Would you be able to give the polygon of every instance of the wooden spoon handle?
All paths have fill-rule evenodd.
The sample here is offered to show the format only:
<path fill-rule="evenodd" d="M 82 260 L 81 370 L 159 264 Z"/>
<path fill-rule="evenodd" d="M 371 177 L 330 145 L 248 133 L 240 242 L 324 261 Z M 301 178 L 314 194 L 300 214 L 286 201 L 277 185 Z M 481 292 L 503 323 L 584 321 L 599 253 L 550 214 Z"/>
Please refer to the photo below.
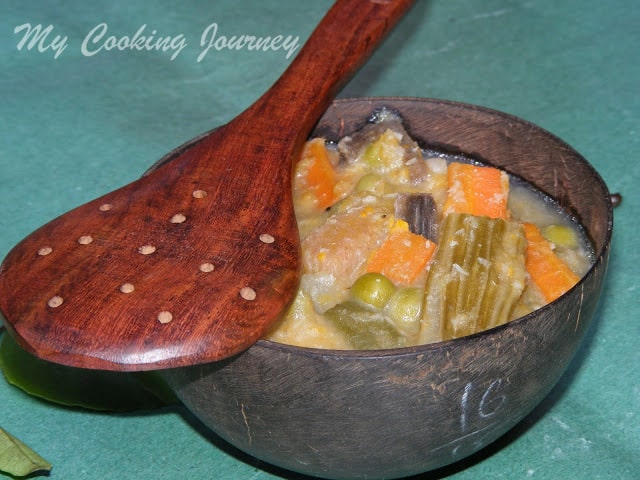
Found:
<path fill-rule="evenodd" d="M 234 119 L 237 123 L 252 122 L 243 126 L 250 130 L 271 128 L 276 136 L 282 125 L 296 125 L 302 141 L 337 93 L 368 58 L 383 39 L 412 5 L 415 0 L 338 0 L 323 18 L 294 60 L 276 83 L 243 114 Z M 257 126 L 255 121 L 263 121 L 264 125 Z"/>

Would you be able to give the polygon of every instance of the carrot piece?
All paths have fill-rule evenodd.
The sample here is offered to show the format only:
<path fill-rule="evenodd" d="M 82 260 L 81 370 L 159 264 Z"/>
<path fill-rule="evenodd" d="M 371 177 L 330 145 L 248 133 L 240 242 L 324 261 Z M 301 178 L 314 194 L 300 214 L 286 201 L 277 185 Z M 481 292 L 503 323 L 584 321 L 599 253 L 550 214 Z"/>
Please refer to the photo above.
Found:
<path fill-rule="evenodd" d="M 307 189 L 314 195 L 317 200 L 317 206 L 321 209 L 327 208 L 335 203 L 336 197 L 335 187 L 337 182 L 337 176 L 328 154 L 324 139 L 317 138 L 307 142 L 303 154 L 303 158 L 311 157 L 312 161 L 306 175 L 306 179 Z"/>
<path fill-rule="evenodd" d="M 561 296 L 578 282 L 579 278 L 553 251 L 551 247 L 551 243 L 543 237 L 537 226 L 529 223 L 523 224 L 527 245 L 525 255 L 525 267 L 532 281 L 538 288 L 548 302 L 552 301 Z"/>
<path fill-rule="evenodd" d="M 507 219 L 507 203 L 509 187 L 507 174 L 499 169 L 455 162 L 448 165 L 448 193 L 444 209 L 445 214 L 454 212 L 461 213 L 466 213 L 478 216 L 486 216 L 492 218 Z"/>
<path fill-rule="evenodd" d="M 413 284 L 424 271 L 436 248 L 436 244 L 422 236 L 410 231 L 407 223 L 403 220 L 396 220 L 387 237 L 380 247 L 374 251 L 367 264 L 367 272 L 375 272 L 383 274 L 397 285 L 407 286 Z"/>

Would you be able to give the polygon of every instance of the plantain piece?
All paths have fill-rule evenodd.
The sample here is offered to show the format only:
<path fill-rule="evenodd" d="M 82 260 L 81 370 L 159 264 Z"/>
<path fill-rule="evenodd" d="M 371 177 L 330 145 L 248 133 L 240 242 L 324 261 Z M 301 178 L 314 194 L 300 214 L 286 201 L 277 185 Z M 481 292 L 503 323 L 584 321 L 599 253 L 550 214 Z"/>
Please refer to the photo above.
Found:
<path fill-rule="evenodd" d="M 420 235 L 438 244 L 438 226 L 437 209 L 435 201 L 432 195 L 425 193 L 401 193 L 396 197 L 395 204 L 395 216 L 406 221 L 409 225 L 410 232 Z"/>
<path fill-rule="evenodd" d="M 522 226 L 515 222 L 460 213 L 451 213 L 445 217 L 438 248 L 427 278 L 424 310 L 420 335 L 421 344 L 457 338 L 500 325 L 510 320 L 513 309 L 525 286 L 525 253 L 526 241 Z"/>
<path fill-rule="evenodd" d="M 345 336 L 353 348 L 358 350 L 383 349 L 401 347 L 407 345 L 405 340 L 382 311 L 370 308 L 353 301 L 345 301 L 328 310 L 325 315 Z"/>

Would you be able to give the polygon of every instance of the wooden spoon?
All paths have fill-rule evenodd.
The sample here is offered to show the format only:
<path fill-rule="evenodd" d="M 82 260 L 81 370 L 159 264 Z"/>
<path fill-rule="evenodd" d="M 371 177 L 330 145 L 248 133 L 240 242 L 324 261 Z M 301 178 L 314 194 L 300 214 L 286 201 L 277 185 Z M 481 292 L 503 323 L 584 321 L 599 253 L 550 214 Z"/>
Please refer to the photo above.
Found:
<path fill-rule="evenodd" d="M 339 0 L 328 12 L 283 76 L 254 104 L 229 123 L 197 141 L 171 161 L 139 180 L 66 213 L 37 230 L 12 249 L 0 267 L 0 308 L 8 329 L 23 347 L 40 358 L 72 366 L 122 371 L 176 367 L 219 360 L 242 351 L 257 341 L 292 301 L 299 279 L 299 245 L 291 193 L 292 165 L 311 129 L 336 94 L 412 4 L 412 0 Z"/>

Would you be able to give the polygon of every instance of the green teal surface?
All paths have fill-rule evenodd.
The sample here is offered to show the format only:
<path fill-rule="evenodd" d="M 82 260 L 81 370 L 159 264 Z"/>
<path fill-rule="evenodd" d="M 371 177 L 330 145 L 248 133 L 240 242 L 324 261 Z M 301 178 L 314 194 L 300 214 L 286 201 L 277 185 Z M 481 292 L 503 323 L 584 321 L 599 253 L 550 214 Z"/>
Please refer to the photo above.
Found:
<path fill-rule="evenodd" d="M 480 479 L 633 479 L 640 473 L 640 293 L 636 214 L 640 211 L 640 3 L 636 0 L 483 0 L 418 0 L 417 5 L 369 62 L 344 89 L 340 96 L 416 96 L 441 98 L 482 105 L 520 116 L 558 135 L 584 155 L 600 173 L 612 192 L 620 192 L 625 199 L 615 212 L 614 238 L 607 282 L 593 325 L 571 368 L 546 400 L 513 431 L 469 460 L 419 478 Z M 332 2 L 243 0 L 203 1 L 2 1 L 0 9 L 0 259 L 17 242 L 41 224 L 75 206 L 134 180 L 167 151 L 238 114 L 270 86 L 291 61 L 284 50 L 265 52 L 210 49 L 202 59 L 201 35 L 210 24 L 218 24 L 217 36 L 290 34 L 304 40 Z M 298 477 L 240 454 L 208 432 L 180 408 L 131 414 L 106 414 L 59 407 L 34 399 L 0 380 L 0 426 L 23 440 L 53 464 L 52 480 L 113 479 L 269 479 Z M 89 33 L 103 22 L 115 37 L 131 36 L 144 25 L 146 33 L 186 41 L 186 46 L 172 59 L 173 52 L 100 50 L 94 56 L 80 47 Z M 27 23 L 53 27 L 46 41 L 29 48 L 15 28 Z M 49 45 L 55 36 L 67 37 L 65 49 L 58 55 Z"/>

